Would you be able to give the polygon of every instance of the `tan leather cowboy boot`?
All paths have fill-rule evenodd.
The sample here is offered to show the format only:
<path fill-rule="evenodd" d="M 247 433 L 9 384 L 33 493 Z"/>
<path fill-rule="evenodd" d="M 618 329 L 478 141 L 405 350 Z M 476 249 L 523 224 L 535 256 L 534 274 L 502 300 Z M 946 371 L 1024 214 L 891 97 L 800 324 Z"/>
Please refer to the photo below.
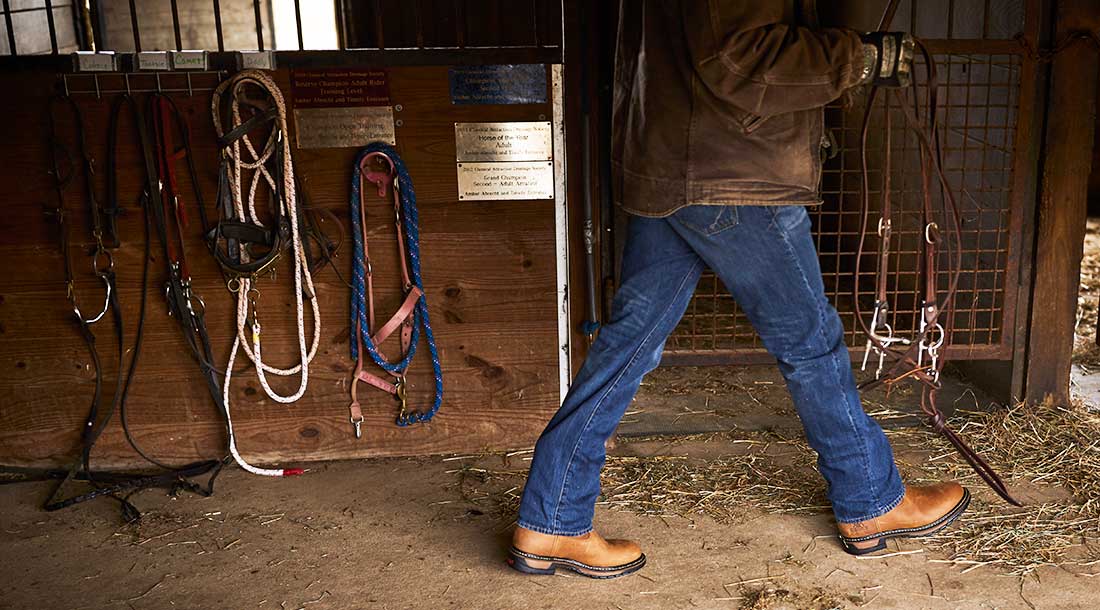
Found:
<path fill-rule="evenodd" d="M 919 537 L 932 534 L 944 528 L 958 518 L 968 506 L 970 499 L 969 491 L 952 481 L 923 487 L 908 487 L 902 500 L 895 508 L 877 518 L 855 523 L 838 523 L 840 538 L 846 552 L 855 555 L 862 555 L 885 549 L 887 539 L 903 537 Z"/>
<path fill-rule="evenodd" d="M 561 567 L 591 578 L 606 579 L 619 577 L 637 571 L 645 565 L 646 557 L 636 543 L 625 540 L 606 540 L 593 531 L 581 536 L 559 536 L 543 534 L 517 526 L 507 562 L 515 569 L 526 574 L 554 575 L 556 568 Z"/>

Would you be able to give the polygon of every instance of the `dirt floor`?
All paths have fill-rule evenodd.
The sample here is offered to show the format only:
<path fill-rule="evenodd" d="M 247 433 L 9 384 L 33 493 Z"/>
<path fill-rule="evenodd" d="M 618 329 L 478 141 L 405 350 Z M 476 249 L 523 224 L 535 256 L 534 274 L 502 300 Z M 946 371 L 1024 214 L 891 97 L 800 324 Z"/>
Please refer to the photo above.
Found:
<path fill-rule="evenodd" d="M 880 608 L 979 609 L 1095 609 L 1096 573 L 1100 573 L 1100 519 L 1085 518 L 1084 534 L 1013 542 L 1036 550 L 1034 556 L 1004 558 L 1003 544 L 1020 530 L 1011 524 L 1044 520 L 1042 511 L 1017 515 L 971 482 L 977 500 L 960 531 L 982 531 L 979 542 L 945 539 L 895 544 L 889 556 L 861 560 L 846 555 L 836 543 L 821 484 L 777 376 L 755 369 L 661 369 L 651 376 L 627 418 L 609 461 L 596 521 L 606 535 L 638 538 L 650 560 L 639 574 L 607 583 L 574 576 L 524 577 L 505 566 L 504 554 L 530 452 L 407 460 L 378 460 L 318 465 L 301 477 L 273 481 L 230 470 L 221 475 L 213 498 L 146 492 L 134 501 L 146 513 L 139 524 L 123 526 L 115 504 L 99 501 L 57 513 L 43 513 L 38 507 L 48 489 L 44 482 L 0 486 L 1 573 L 0 608 L 240 609 L 421 608 L 517 609 L 537 608 L 652 609 L 701 608 L 776 609 Z M 909 427 L 912 397 L 901 391 L 890 397 L 869 393 L 866 406 L 887 426 L 908 481 L 939 477 L 942 470 L 923 471 L 922 464 L 951 462 L 950 453 L 919 428 Z M 1015 488 L 1031 505 L 1054 506 L 1070 494 L 1061 486 L 1032 485 L 1015 477 Z M 945 403 L 964 409 L 983 409 L 989 403 L 954 380 Z M 671 425 L 696 434 L 687 436 L 643 436 Z"/>

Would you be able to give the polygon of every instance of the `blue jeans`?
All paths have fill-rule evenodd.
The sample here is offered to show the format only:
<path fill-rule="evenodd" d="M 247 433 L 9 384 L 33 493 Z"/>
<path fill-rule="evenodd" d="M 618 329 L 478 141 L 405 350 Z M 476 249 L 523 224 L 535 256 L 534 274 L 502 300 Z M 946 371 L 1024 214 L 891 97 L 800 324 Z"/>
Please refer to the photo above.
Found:
<path fill-rule="evenodd" d="M 614 298 L 611 318 L 602 328 L 561 407 L 539 438 L 519 511 L 519 526 L 554 535 L 581 535 L 591 530 L 594 506 L 600 490 L 600 472 L 605 461 L 605 444 L 630 404 L 644 375 L 658 366 L 665 341 L 682 316 L 705 266 L 713 269 L 740 306 L 779 365 L 810 444 L 818 456 L 818 467 L 828 484 L 828 495 L 838 522 L 850 523 L 870 519 L 893 509 L 905 494 L 890 446 L 880 427 L 862 409 L 839 316 L 827 299 L 806 210 L 803 206 L 688 206 L 665 218 L 631 217 L 622 263 L 621 285 Z"/>

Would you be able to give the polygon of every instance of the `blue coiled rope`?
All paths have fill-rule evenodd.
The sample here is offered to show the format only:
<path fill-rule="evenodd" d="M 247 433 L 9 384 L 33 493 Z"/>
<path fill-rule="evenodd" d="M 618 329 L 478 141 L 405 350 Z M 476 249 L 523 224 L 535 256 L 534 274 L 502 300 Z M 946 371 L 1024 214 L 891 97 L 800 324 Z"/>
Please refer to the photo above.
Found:
<path fill-rule="evenodd" d="M 383 143 L 375 142 L 365 147 L 356 157 L 352 181 L 350 212 L 354 249 L 351 309 L 351 329 L 358 321 L 363 345 L 375 363 L 387 372 L 400 373 L 408 368 L 415 354 L 419 338 L 419 330 L 422 325 L 431 356 L 435 382 L 435 395 L 432 407 L 426 412 L 410 411 L 397 419 L 396 424 L 401 427 L 430 420 L 440 408 L 443 397 L 443 381 L 440 360 L 432 329 L 421 275 L 418 218 L 415 193 L 411 178 L 404 163 L 394 148 Z M 360 189 L 361 173 L 361 160 L 370 153 L 382 153 L 392 160 L 397 173 L 402 221 L 405 237 L 411 282 L 422 291 L 413 312 L 414 319 L 409 350 L 400 362 L 392 363 L 385 360 L 379 352 L 370 335 L 366 296 L 366 265 L 364 258 L 363 230 L 360 220 L 362 197 Z M 358 342 L 353 339 L 350 344 L 352 359 L 358 359 Z"/>

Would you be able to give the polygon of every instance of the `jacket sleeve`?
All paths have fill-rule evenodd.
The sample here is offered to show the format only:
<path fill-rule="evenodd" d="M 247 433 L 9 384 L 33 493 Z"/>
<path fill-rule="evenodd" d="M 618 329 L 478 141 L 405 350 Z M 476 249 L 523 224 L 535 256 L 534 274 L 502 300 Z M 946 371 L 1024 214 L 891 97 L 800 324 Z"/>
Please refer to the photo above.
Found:
<path fill-rule="evenodd" d="M 857 84 L 861 76 L 864 60 L 863 45 L 856 31 L 839 28 L 813 29 L 780 23 L 741 27 L 735 24 L 748 20 L 722 12 L 722 0 L 709 0 L 702 2 L 687 2 L 684 23 L 692 62 L 699 78 L 715 96 L 743 110 L 764 117 L 820 107 L 838 98 L 847 89 Z M 750 7 L 754 3 L 737 2 L 731 4 Z"/>

